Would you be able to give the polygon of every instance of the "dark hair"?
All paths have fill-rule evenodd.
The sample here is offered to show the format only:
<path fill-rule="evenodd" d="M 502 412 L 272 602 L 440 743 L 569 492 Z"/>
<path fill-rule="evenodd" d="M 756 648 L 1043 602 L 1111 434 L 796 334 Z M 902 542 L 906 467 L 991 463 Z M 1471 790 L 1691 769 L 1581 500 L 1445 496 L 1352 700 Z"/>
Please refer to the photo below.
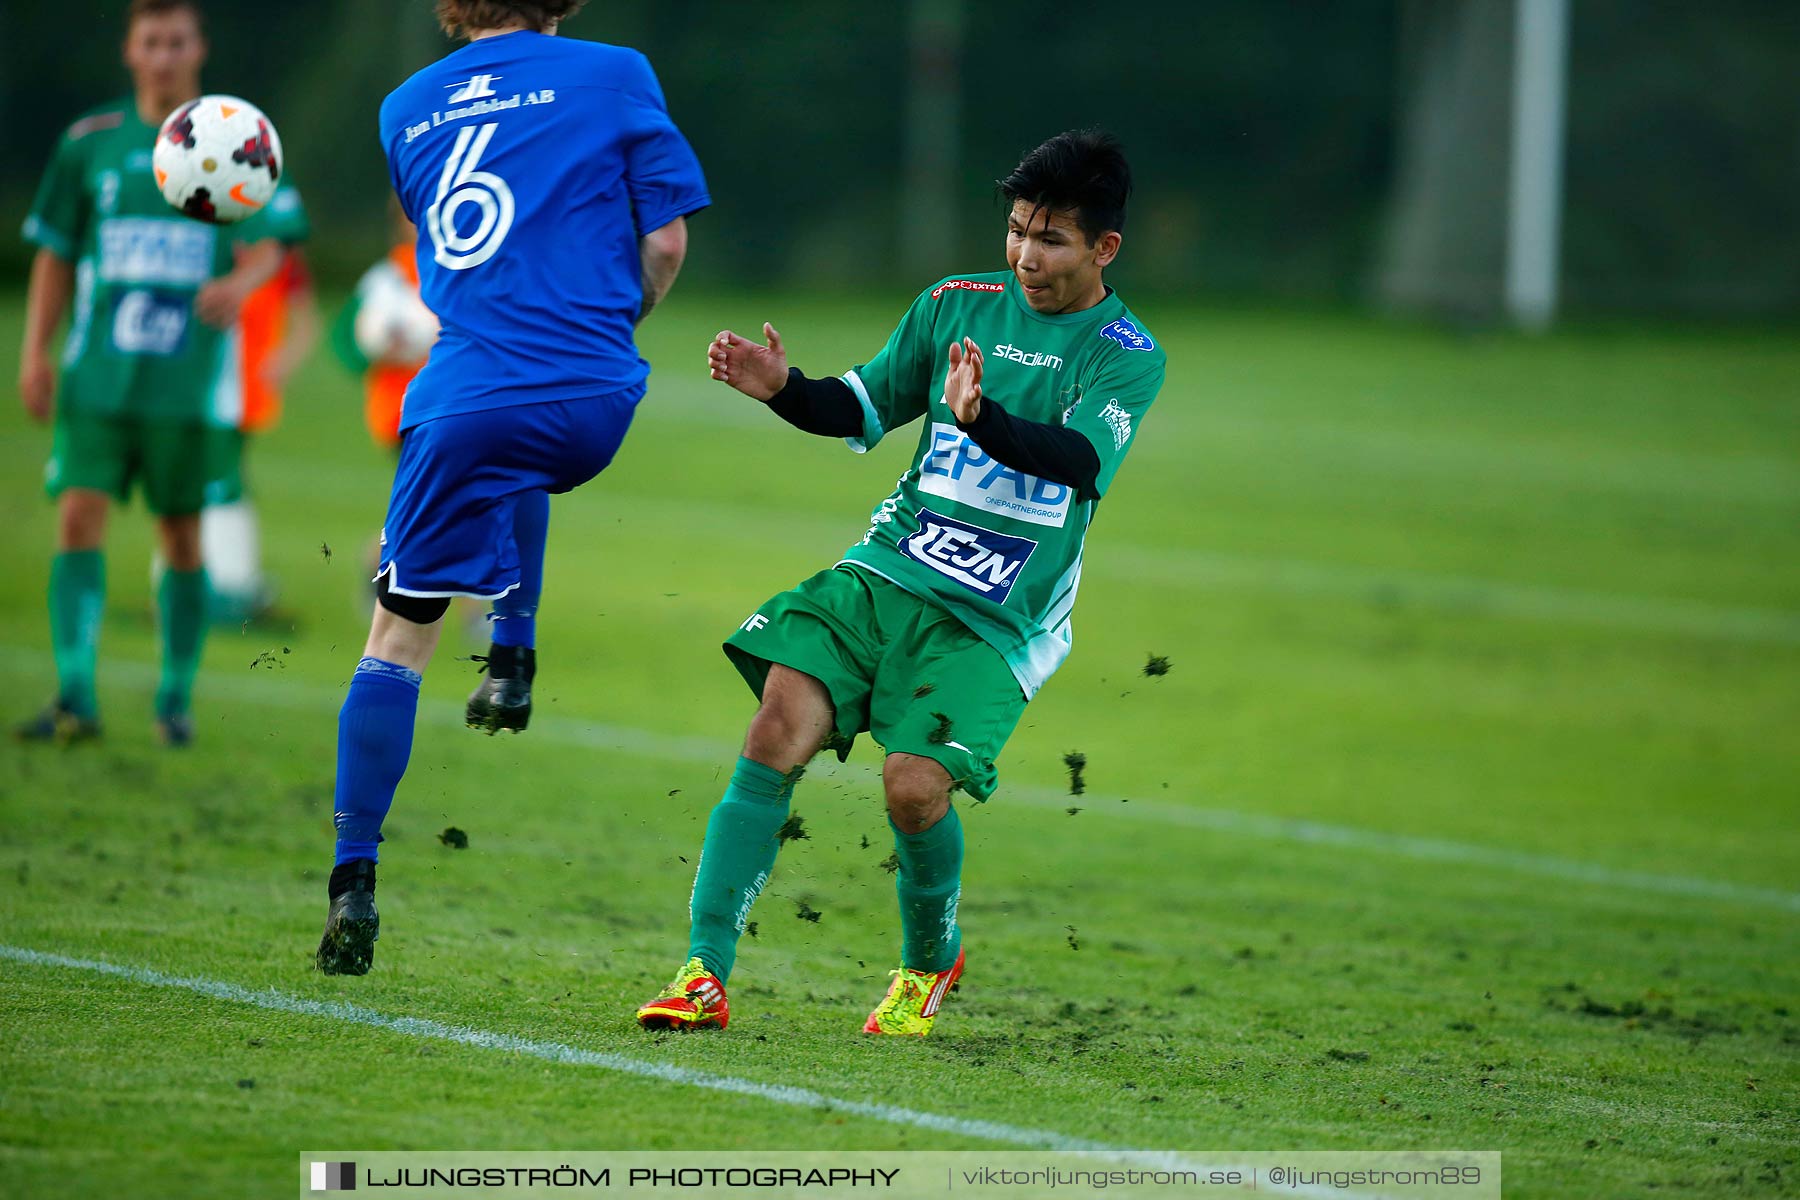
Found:
<path fill-rule="evenodd" d="M 206 25 L 205 15 L 198 0 L 131 0 L 126 11 L 126 28 L 128 32 L 139 18 L 149 16 L 159 16 L 170 12 L 186 11 L 191 13 L 201 33 L 205 35 Z"/>
<path fill-rule="evenodd" d="M 478 29 L 494 29 L 516 22 L 525 22 L 527 28 L 542 32 L 564 18 L 579 13 L 588 0 L 437 0 L 437 21 L 453 39 L 459 31 L 466 33 Z"/>
<path fill-rule="evenodd" d="M 1101 129 L 1070 130 L 1050 138 L 1025 155 L 1018 165 L 997 185 L 1009 203 L 1021 201 L 1054 211 L 1072 211 L 1091 244 L 1107 231 L 1123 231 L 1132 175 L 1119 140 Z"/>
<path fill-rule="evenodd" d="M 451 36 L 478 30 L 496 28 L 522 20 L 526 27 L 540 32 L 553 24 L 573 15 L 582 8 L 587 0 L 437 0 L 436 15 L 445 32 Z"/>

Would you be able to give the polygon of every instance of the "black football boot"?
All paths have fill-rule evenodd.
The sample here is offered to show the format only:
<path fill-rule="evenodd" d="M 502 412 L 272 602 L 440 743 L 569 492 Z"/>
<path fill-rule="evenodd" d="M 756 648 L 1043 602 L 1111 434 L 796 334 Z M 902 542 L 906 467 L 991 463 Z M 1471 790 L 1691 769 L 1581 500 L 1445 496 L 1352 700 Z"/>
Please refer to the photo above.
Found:
<path fill-rule="evenodd" d="M 102 734 L 101 723 L 95 718 L 82 716 L 65 707 L 58 700 L 28 720 L 14 727 L 13 736 L 16 741 L 71 745 L 100 738 Z"/>
<path fill-rule="evenodd" d="M 177 749 L 189 748 L 194 741 L 195 727 L 191 713 L 174 713 L 172 714 L 159 714 L 156 719 L 156 726 L 159 738 L 166 747 Z"/>
<path fill-rule="evenodd" d="M 465 716 L 467 726 L 492 735 L 503 729 L 519 732 L 526 729 L 531 715 L 531 687 L 535 674 L 535 652 L 534 648 L 491 645 L 488 656 L 473 656 L 485 673 L 481 682 L 468 699 Z"/>
<path fill-rule="evenodd" d="M 334 867 L 328 886 L 330 904 L 322 938 L 315 956 L 317 968 L 327 975 L 362 975 L 367 973 L 372 963 L 375 942 L 379 936 L 379 919 L 374 900 L 376 863 L 368 859 L 357 859 Z"/>

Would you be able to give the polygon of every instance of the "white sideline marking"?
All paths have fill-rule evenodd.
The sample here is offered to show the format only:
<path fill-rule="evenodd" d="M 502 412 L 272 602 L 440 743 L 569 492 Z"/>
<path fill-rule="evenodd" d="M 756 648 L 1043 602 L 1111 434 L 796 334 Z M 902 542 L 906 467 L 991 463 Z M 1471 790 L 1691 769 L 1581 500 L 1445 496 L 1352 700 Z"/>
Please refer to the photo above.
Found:
<path fill-rule="evenodd" d="M 1800 893 L 1694 877 L 1630 870 L 1522 851 L 1217 808 L 1203 808 L 1090 792 L 1085 794 L 1089 806 L 1108 804 L 1108 812 L 1121 818 L 1272 841 L 1354 848 L 1418 861 L 1486 867 L 1623 891 L 1714 900 L 1800 913 Z M 737 746 L 710 738 L 675 735 L 535 712 L 527 737 L 661 761 L 726 765 L 736 759 Z M 202 673 L 203 696 L 290 710 L 324 713 L 341 703 L 343 691 L 297 681 L 259 680 L 207 670 Z M 996 801 L 1061 811 L 1070 803 L 1064 790 L 1039 785 L 1003 785 Z M 442 727 L 463 727 L 463 706 L 457 702 L 423 698 L 418 709 L 420 722 Z M 879 775 L 874 766 L 837 763 L 827 758 L 810 769 L 808 778 L 873 780 Z M 144 663 L 113 661 L 104 665 L 105 674 L 144 687 L 154 686 L 158 672 Z M 48 653 L 0 645 L 0 668 L 39 667 Z"/>
<path fill-rule="evenodd" d="M 0 944 L 0 958 L 27 965 L 85 971 L 153 987 L 184 990 L 218 1000 L 301 1016 L 340 1021 L 408 1036 L 524 1055 L 556 1063 L 597 1068 L 662 1081 L 755 1098 L 792 1107 L 829 1111 L 986 1141 L 1036 1149 L 1080 1152 L 1146 1167 L 1200 1171 L 1225 1168 L 1227 1163 L 1196 1162 L 1172 1151 L 1135 1150 L 1050 1131 L 916 1110 L 888 1104 L 839 1098 L 805 1088 L 755 1081 L 556 1042 L 448 1024 L 425 1018 L 393 1016 L 344 1002 L 311 1000 L 270 989 L 255 990 L 224 981 L 171 975 L 148 969 Z M 1325 1188 L 1291 1190 L 1297 1195 L 1338 1197 L 1342 1194 Z"/>

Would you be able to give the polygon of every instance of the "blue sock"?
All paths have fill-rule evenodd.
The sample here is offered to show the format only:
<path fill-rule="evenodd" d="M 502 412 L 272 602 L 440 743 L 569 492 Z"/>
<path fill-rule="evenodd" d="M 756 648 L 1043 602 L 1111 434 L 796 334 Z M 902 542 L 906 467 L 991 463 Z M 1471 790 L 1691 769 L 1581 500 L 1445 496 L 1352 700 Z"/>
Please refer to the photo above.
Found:
<path fill-rule="evenodd" d="M 406 667 L 367 656 L 359 662 L 340 713 L 334 817 L 337 833 L 336 864 L 358 859 L 377 860 L 380 829 L 408 763 L 422 676 Z"/>
<path fill-rule="evenodd" d="M 548 492 L 534 491 L 519 495 L 514 507 L 514 537 L 520 561 L 520 585 L 493 603 L 490 617 L 492 642 L 499 646 L 535 647 L 535 618 L 541 595 L 550 504 Z"/>

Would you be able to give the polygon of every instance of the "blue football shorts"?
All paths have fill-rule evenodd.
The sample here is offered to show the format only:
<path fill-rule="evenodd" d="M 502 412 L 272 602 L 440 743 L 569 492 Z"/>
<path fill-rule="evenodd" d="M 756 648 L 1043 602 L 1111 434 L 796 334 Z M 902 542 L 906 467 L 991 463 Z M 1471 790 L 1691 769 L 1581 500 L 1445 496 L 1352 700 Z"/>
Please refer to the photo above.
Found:
<path fill-rule="evenodd" d="M 413 426 L 404 433 L 382 539 L 379 578 L 386 575 L 391 592 L 426 598 L 466 596 L 487 600 L 499 598 L 520 584 L 519 554 L 514 538 L 514 511 L 520 495 L 536 491 L 566 493 L 596 476 L 611 462 L 625 436 L 644 390 L 640 388 L 608 396 L 522 405 L 441 416 Z"/>

